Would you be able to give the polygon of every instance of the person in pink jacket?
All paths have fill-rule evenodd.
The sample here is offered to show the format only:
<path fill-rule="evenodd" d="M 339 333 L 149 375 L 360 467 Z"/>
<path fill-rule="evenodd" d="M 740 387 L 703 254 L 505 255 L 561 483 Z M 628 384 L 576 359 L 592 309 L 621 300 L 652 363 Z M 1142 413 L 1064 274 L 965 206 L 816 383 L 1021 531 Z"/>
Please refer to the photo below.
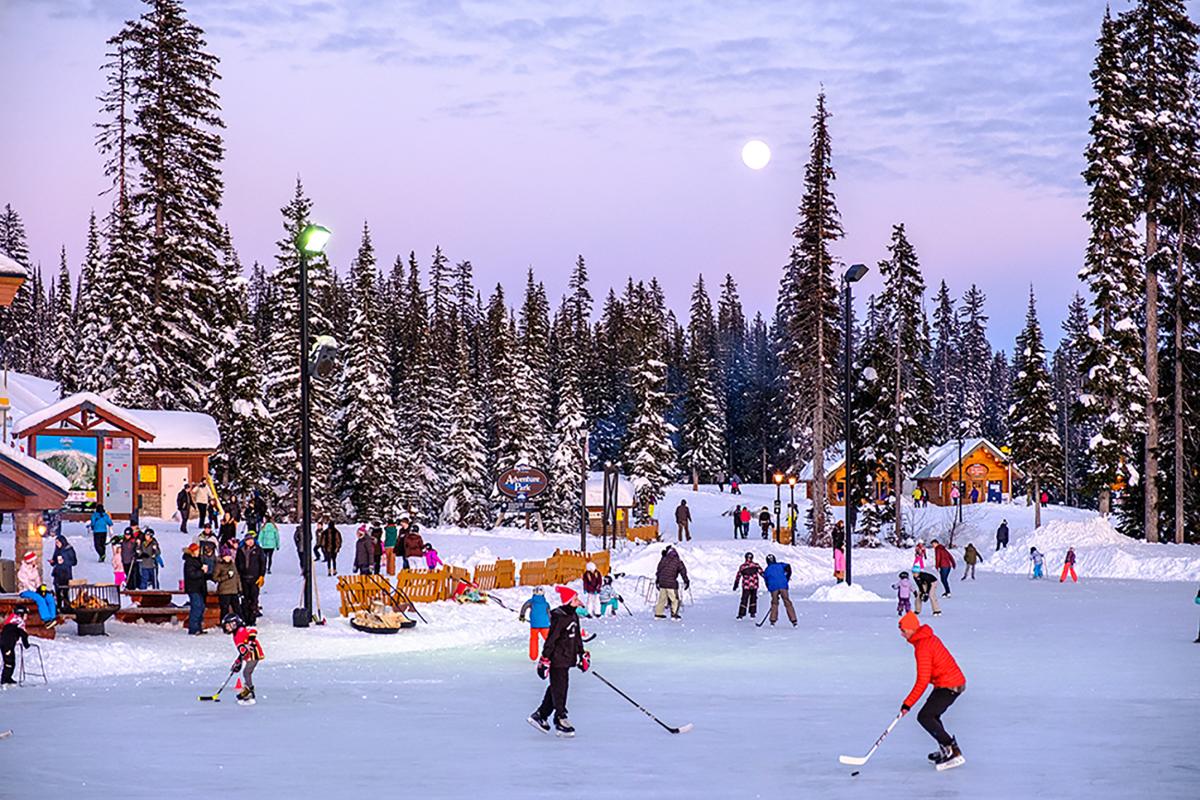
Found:
<path fill-rule="evenodd" d="M 424 549 L 425 560 L 427 569 L 431 571 L 442 565 L 443 563 L 438 554 L 431 544 L 426 543 Z"/>
<path fill-rule="evenodd" d="M 913 565 L 914 570 L 919 570 L 923 571 L 925 567 L 926 553 L 926 549 L 924 544 L 922 541 L 918 540 L 915 546 Z"/>

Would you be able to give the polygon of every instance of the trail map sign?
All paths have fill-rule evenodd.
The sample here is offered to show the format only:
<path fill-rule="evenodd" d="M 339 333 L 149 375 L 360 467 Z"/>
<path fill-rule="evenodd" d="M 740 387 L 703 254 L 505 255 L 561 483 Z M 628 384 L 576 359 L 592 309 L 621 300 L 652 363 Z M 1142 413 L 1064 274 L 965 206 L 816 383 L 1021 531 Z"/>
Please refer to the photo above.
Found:
<path fill-rule="evenodd" d="M 548 487 L 548 477 L 542 470 L 528 466 L 518 466 L 509 469 L 500 474 L 497 479 L 497 486 L 500 493 L 521 503 L 541 495 Z"/>

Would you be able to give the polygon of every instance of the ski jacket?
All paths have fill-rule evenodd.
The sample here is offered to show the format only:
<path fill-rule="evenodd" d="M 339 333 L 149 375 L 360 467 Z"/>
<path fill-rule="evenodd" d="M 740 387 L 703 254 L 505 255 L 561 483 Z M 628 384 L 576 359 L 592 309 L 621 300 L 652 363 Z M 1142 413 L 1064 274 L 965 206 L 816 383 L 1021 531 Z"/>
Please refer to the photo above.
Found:
<path fill-rule="evenodd" d="M 763 572 L 763 575 L 767 590 L 771 592 L 787 589 L 792 573 L 790 565 L 782 562 L 776 562 L 768 565 Z"/>
<path fill-rule="evenodd" d="M 140 538 L 130 533 L 122 538 L 121 545 L 121 559 L 123 564 L 131 564 L 135 561 Z"/>
<path fill-rule="evenodd" d="M 235 560 L 237 571 L 243 580 L 255 580 L 266 575 L 266 560 L 262 549 L 255 544 L 244 544 L 238 550 Z"/>
<path fill-rule="evenodd" d="M 903 600 L 911 598 L 912 587 L 908 578 L 902 578 L 897 583 L 892 585 L 892 588 L 897 590 L 897 598 Z"/>
<path fill-rule="evenodd" d="M 748 508 L 743 508 L 739 516 L 740 521 L 744 524 L 748 524 L 751 519 L 751 514 Z"/>
<path fill-rule="evenodd" d="M 997 530 L 997 540 L 1007 542 L 1009 537 L 1009 529 L 1006 523 L 1002 523 Z"/>
<path fill-rule="evenodd" d="M 424 553 L 427 569 L 432 571 L 443 564 L 436 550 L 430 549 Z"/>
<path fill-rule="evenodd" d="M 765 525 L 769 525 L 771 521 L 771 515 L 769 511 L 764 510 L 759 513 L 758 518 L 760 524 Z"/>
<path fill-rule="evenodd" d="M 217 582 L 216 591 L 218 595 L 237 595 L 240 591 L 240 582 L 238 573 L 232 558 L 226 557 L 217 562 L 212 578 Z"/>
<path fill-rule="evenodd" d="M 921 571 L 915 574 L 913 578 L 921 598 L 924 601 L 929 599 L 929 595 L 932 588 L 936 583 L 936 578 L 930 573 Z"/>
<path fill-rule="evenodd" d="M 1076 563 L 1076 556 L 1073 548 L 1068 550 L 1067 554 L 1066 554 L 1064 563 L 1072 565 Z"/>
<path fill-rule="evenodd" d="M 384 527 L 384 546 L 389 549 L 394 549 L 398 536 L 398 528 L 394 525 L 390 524 Z"/>
<path fill-rule="evenodd" d="M 736 590 L 740 584 L 744 590 L 751 591 L 757 591 L 759 587 L 760 577 L 763 572 L 762 568 L 756 563 L 752 561 L 742 563 L 736 574 L 733 589 Z"/>
<path fill-rule="evenodd" d="M 681 559 L 675 551 L 665 552 L 657 567 L 656 574 L 656 588 L 679 589 L 679 579 L 682 578 L 684 588 L 689 587 L 690 583 L 686 569 Z"/>
<path fill-rule="evenodd" d="M 113 525 L 113 521 L 107 512 L 94 511 L 91 516 L 90 523 L 92 529 L 94 533 L 98 533 L 107 534 Z"/>
<path fill-rule="evenodd" d="M 233 641 L 238 653 L 238 657 L 235 663 L 235 669 L 243 663 L 258 661 L 264 658 L 264 652 L 257 638 L 257 632 L 255 628 L 244 626 L 237 628 L 233 635 Z"/>
<path fill-rule="evenodd" d="M 237 538 L 237 523 L 231 519 L 221 523 L 218 530 L 218 539 L 223 543 Z"/>
<path fill-rule="evenodd" d="M 952 568 L 956 567 L 956 562 L 949 550 L 939 544 L 935 546 L 935 566 L 940 569 L 943 568 Z"/>
<path fill-rule="evenodd" d="M 186 488 L 179 490 L 176 499 L 177 510 L 182 514 L 189 512 L 193 504 L 192 498 Z"/>
<path fill-rule="evenodd" d="M 908 640 L 913 646 L 917 672 L 915 684 L 902 704 L 911 708 L 915 705 L 931 682 L 935 688 L 958 689 L 965 686 L 966 679 L 949 651 L 928 625 L 921 625 Z"/>
<path fill-rule="evenodd" d="M 681 503 L 675 510 L 675 519 L 677 523 L 690 522 L 691 518 L 691 513 L 689 508 L 685 505 Z"/>
<path fill-rule="evenodd" d="M 188 553 L 183 556 L 184 591 L 192 593 L 206 594 L 209 577 L 204 570 L 204 564 L 198 556 Z"/>
<path fill-rule="evenodd" d="M 152 568 L 157 566 L 158 557 L 161 553 L 161 547 L 158 541 L 152 537 L 145 537 L 139 546 L 137 554 L 139 566 L 143 568 Z"/>
<path fill-rule="evenodd" d="M 403 544 L 403 556 L 410 558 L 422 557 L 424 554 L 424 540 L 418 532 L 410 532 L 405 534 L 402 540 Z"/>
<path fill-rule="evenodd" d="M 73 567 L 77 565 L 77 557 L 74 549 L 61 534 L 56 540 L 56 546 L 52 556 L 52 578 L 55 586 L 67 585 L 73 576 Z"/>
<path fill-rule="evenodd" d="M 918 565 L 922 568 L 924 567 L 927 554 L 926 555 L 926 550 L 923 544 L 917 544 L 914 551 L 914 564 Z"/>
<path fill-rule="evenodd" d="M 279 548 L 279 530 L 275 523 L 269 521 L 262 524 L 258 533 L 258 543 L 261 548 L 268 550 L 274 550 Z"/>
<path fill-rule="evenodd" d="M 966 564 L 973 565 L 983 561 L 982 556 L 973 544 L 968 544 L 964 552 L 964 560 Z"/>
<path fill-rule="evenodd" d="M 573 606 L 563 605 L 550 612 L 550 628 L 543 646 L 542 657 L 549 660 L 551 668 L 568 668 L 575 667 L 584 651 L 579 618 Z"/>
<path fill-rule="evenodd" d="M 320 530 L 318 538 L 319 546 L 322 551 L 328 554 L 334 555 L 339 552 L 342 546 L 342 536 L 336 527 L 331 523 L 325 528 Z"/>
<path fill-rule="evenodd" d="M 40 573 L 36 564 L 22 561 L 17 573 L 17 592 L 34 591 L 42 584 Z"/>
<path fill-rule="evenodd" d="M 613 600 L 616 596 L 615 590 L 611 584 L 606 584 L 601 587 L 599 594 L 599 598 L 602 603 L 605 603 Z"/>
<path fill-rule="evenodd" d="M 375 540 L 369 535 L 365 534 L 357 538 L 355 549 L 355 553 L 353 565 L 356 570 L 368 568 L 372 566 L 374 562 Z"/>
<path fill-rule="evenodd" d="M 603 582 L 603 575 L 597 570 L 595 571 L 585 571 L 582 576 L 583 586 L 584 593 L 599 593 Z"/>
<path fill-rule="evenodd" d="M 0 649 L 8 652 L 14 650 L 19 639 L 26 649 L 29 645 L 28 635 L 25 629 L 25 621 L 18 615 L 10 613 L 0 631 Z"/>
<path fill-rule="evenodd" d="M 522 605 L 519 615 L 523 620 L 528 610 L 530 627 L 537 629 L 550 628 L 550 612 L 549 603 L 543 595 L 534 595 Z"/>
<path fill-rule="evenodd" d="M 193 489 L 193 500 L 198 505 L 208 505 L 210 500 L 210 494 L 206 484 L 204 483 L 200 483 Z"/>
<path fill-rule="evenodd" d="M 1044 562 L 1045 557 L 1043 553 L 1035 550 L 1030 556 L 1030 557 L 1035 566 L 1041 566 Z"/>

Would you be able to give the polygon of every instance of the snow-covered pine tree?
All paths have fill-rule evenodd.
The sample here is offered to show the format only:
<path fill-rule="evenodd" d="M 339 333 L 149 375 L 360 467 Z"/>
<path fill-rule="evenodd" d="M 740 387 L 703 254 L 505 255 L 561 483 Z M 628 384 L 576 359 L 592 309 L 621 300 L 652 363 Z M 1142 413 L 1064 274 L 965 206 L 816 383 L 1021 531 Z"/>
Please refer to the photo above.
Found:
<path fill-rule="evenodd" d="M 130 201 L 146 223 L 149 305 L 139 311 L 151 318 L 150 356 L 156 365 L 152 401 L 157 407 L 201 409 L 210 390 L 207 378 L 214 352 L 211 313 L 215 300 L 222 227 L 218 218 L 224 186 L 221 171 L 224 150 L 218 93 L 214 89 L 219 58 L 207 51 L 203 31 L 188 19 L 180 0 L 145 0 L 148 9 L 128 30 L 134 129 L 128 140 L 138 167 L 137 182 L 131 189 Z"/>
<path fill-rule="evenodd" d="M 1069 505 L 1082 506 L 1091 502 L 1085 496 L 1084 485 L 1091 470 L 1091 462 L 1088 455 L 1089 430 L 1074 419 L 1072 411 L 1079 403 L 1083 380 L 1083 352 L 1087 345 L 1089 324 L 1086 304 L 1081 295 L 1076 292 L 1062 326 L 1064 335 L 1052 358 L 1052 377 L 1056 410 L 1055 423 L 1062 444 L 1063 462 L 1062 466 L 1064 502 Z"/>
<path fill-rule="evenodd" d="M 713 480 L 719 474 L 724 474 L 726 469 L 725 431 L 724 427 L 725 417 L 718 391 L 717 371 L 714 363 L 718 353 L 717 329 L 712 307 L 701 275 L 693 288 L 684 370 L 687 385 L 684 404 L 683 442 L 684 446 L 683 465 L 690 472 L 694 488 L 702 479 Z"/>
<path fill-rule="evenodd" d="M 992 359 L 989 374 L 989 386 L 984 420 L 983 435 L 999 447 L 1010 446 L 1010 436 L 1008 422 L 1008 409 L 1011 403 L 1011 390 L 1012 378 L 1006 353 L 1001 349 L 995 353 Z"/>
<path fill-rule="evenodd" d="M 459 336 L 457 367 L 451 390 L 454 401 L 450 416 L 445 448 L 444 462 L 446 486 L 444 503 L 440 515 L 441 523 L 467 527 L 486 526 L 490 518 L 489 489 L 491 482 L 479 404 L 475 394 L 477 380 L 470 367 L 470 355 L 465 336 Z"/>
<path fill-rule="evenodd" d="M 3 212 L 0 216 L 0 251 L 25 268 L 29 275 L 16 294 L 11 305 L 0 309 L 0 345 L 3 349 L 3 363 L 10 369 L 27 372 L 32 371 L 35 345 L 34 294 L 34 276 L 35 270 L 30 261 L 25 228 L 19 214 L 10 204 L 6 204 Z"/>
<path fill-rule="evenodd" d="M 75 346 L 72 356 L 74 360 L 71 370 L 74 383 L 71 391 L 85 391 L 100 392 L 105 388 L 101 379 L 100 366 L 102 361 L 105 342 L 100 333 L 100 304 L 104 299 L 96 294 L 100 290 L 97 284 L 102 270 L 102 254 L 95 213 L 91 212 L 89 217 L 84 256 L 80 270 L 72 315 L 73 319 L 72 336 Z"/>
<path fill-rule="evenodd" d="M 973 283 L 963 297 L 959 312 L 961 343 L 960 381 L 961 387 L 961 423 L 965 425 L 965 434 L 969 436 L 981 436 L 991 362 L 991 350 L 986 328 L 988 317 L 984 312 L 986 295 Z"/>
<path fill-rule="evenodd" d="M 784 449 L 782 438 L 782 428 L 772 424 L 774 410 L 780 406 L 778 395 L 782 381 L 780 376 L 778 354 L 774 345 L 776 338 L 759 311 L 751 322 L 747 339 L 747 359 L 749 378 L 746 418 L 743 428 L 747 431 L 748 447 L 753 455 L 749 472 L 757 476 L 763 483 L 767 482 L 768 464 L 778 464 Z"/>
<path fill-rule="evenodd" d="M 887 388 L 880 390 L 879 396 L 884 424 L 881 429 L 884 439 L 879 444 L 879 456 L 891 477 L 895 490 L 894 532 L 891 538 L 895 541 L 903 540 L 901 504 L 904 478 L 919 468 L 923 454 L 933 443 L 933 384 L 926 368 L 931 350 L 922 304 L 925 287 L 916 253 L 908 239 L 903 223 L 893 226 L 892 238 L 888 248 L 890 257 L 879 264 L 884 283 L 880 305 L 890 347 L 889 357 L 883 361 L 880 382 Z M 989 366 L 990 356 L 982 366 Z M 980 391 L 981 400 L 986 385 Z"/>
<path fill-rule="evenodd" d="M 271 422 L 271 483 L 277 494 L 277 502 L 273 504 L 284 518 L 297 519 L 300 500 L 300 370 L 302 366 L 299 313 L 299 256 L 295 244 L 296 235 L 311 222 L 312 201 L 307 197 L 298 177 L 292 199 L 281 210 L 284 234 L 276 245 L 276 269 L 270 276 L 272 296 L 275 302 L 272 329 L 265 358 L 266 370 L 263 387 Z M 313 512 L 316 517 L 341 517 L 332 478 L 338 451 L 335 440 L 337 401 L 335 376 L 327 380 L 312 380 L 310 392 L 311 474 Z M 332 335 L 333 331 L 319 300 L 327 291 L 331 269 L 324 253 L 308 256 L 310 337 Z"/>
<path fill-rule="evenodd" d="M 1198 27 L 1189 17 L 1185 0 L 1138 0 L 1135 7 L 1121 15 L 1123 68 L 1127 77 L 1131 116 L 1130 138 L 1135 174 L 1135 208 L 1145 224 L 1143 264 L 1145 273 L 1145 371 L 1148 393 L 1145 408 L 1145 468 L 1142 483 L 1145 536 L 1151 543 L 1159 540 L 1159 473 L 1160 443 L 1159 396 L 1160 378 L 1158 356 L 1160 299 L 1159 290 L 1160 275 L 1168 273 L 1176 258 L 1169 248 L 1162 247 L 1161 227 L 1171 225 L 1173 195 L 1185 193 L 1195 177 L 1188 172 L 1195 165 L 1189 147 L 1196 115 L 1192 83 L 1196 68 Z"/>
<path fill-rule="evenodd" d="M 848 478 L 848 502 L 859 504 L 866 502 L 873 506 L 876 499 L 874 488 L 875 479 L 880 471 L 891 474 L 893 433 L 890 429 L 893 404 L 888 398 L 894 394 L 894 379 L 890 379 L 894 350 L 890 336 L 893 326 L 877 298 L 873 295 L 868 298 L 866 319 L 862 328 L 856 353 L 855 385 L 852 390 L 852 410 L 855 428 L 852 444 L 852 473 Z"/>
<path fill-rule="evenodd" d="M 1092 466 L 1084 490 L 1096 496 L 1101 514 L 1110 514 L 1112 487 L 1119 479 L 1129 485 L 1140 484 L 1140 466 L 1134 451 L 1144 429 L 1148 388 L 1144 372 L 1145 346 L 1140 325 L 1139 297 L 1146 280 L 1137 245 L 1136 223 L 1138 216 L 1133 194 L 1137 176 L 1130 154 L 1134 109 L 1123 58 L 1119 25 L 1106 10 L 1091 78 L 1093 90 L 1090 141 L 1085 153 L 1087 165 L 1083 175 L 1090 189 L 1086 218 L 1091 228 L 1084 264 L 1078 276 L 1090 289 L 1092 310 L 1086 342 L 1081 355 L 1082 393 L 1073 414 L 1076 424 L 1090 429 L 1089 456 Z"/>
<path fill-rule="evenodd" d="M 597 366 L 593 374 L 594 381 L 593 394 L 585 397 L 585 412 L 591 432 L 591 465 L 597 467 L 607 462 L 618 463 L 621 459 L 622 445 L 627 436 L 627 426 L 632 407 L 632 396 L 629 384 L 625 377 L 632 369 L 628 344 L 631 339 L 629 321 L 625 304 L 611 288 L 606 297 L 595 332 L 595 358 Z"/>
<path fill-rule="evenodd" d="M 377 296 L 378 276 L 375 254 L 368 225 L 364 222 L 360 246 L 351 266 L 348 282 L 351 294 L 351 320 L 345 341 L 341 396 L 345 435 L 342 445 L 343 475 L 348 498 L 355 512 L 355 519 L 362 521 L 382 521 L 396 512 L 398 468 L 394 442 L 396 423 L 390 391 L 390 373 L 381 321 L 385 314 Z"/>
<path fill-rule="evenodd" d="M 935 395 L 934 422 L 935 439 L 940 443 L 949 440 L 957 427 L 959 410 L 954 400 L 958 393 L 961 363 L 960 357 L 961 335 L 953 300 L 943 279 L 934 301 L 933 334 L 934 338 L 931 367 Z"/>
<path fill-rule="evenodd" d="M 840 340 L 839 309 L 830 244 L 844 235 L 831 185 L 835 175 L 831 162 L 831 147 L 824 91 L 818 95 L 813 125 L 809 160 L 805 170 L 804 190 L 799 209 L 800 219 L 794 231 L 795 246 L 781 285 L 778 316 L 782 320 L 780 358 L 786 389 L 787 411 L 792 448 L 789 461 L 794 467 L 811 456 L 814 468 L 814 506 L 817 510 L 814 525 L 818 539 L 825 533 L 825 450 L 837 437 L 838 424 L 835 412 L 838 380 L 837 369 Z"/>
<path fill-rule="evenodd" d="M 664 495 L 665 489 L 676 477 L 676 454 L 672 439 L 674 429 L 667 417 L 672 402 L 666 391 L 667 365 L 663 358 L 668 333 L 665 309 L 661 303 L 661 295 L 656 296 L 640 282 L 631 293 L 632 304 L 631 315 L 633 340 L 638 350 L 630 380 L 633 397 L 633 413 L 626 442 L 624 464 L 634 486 L 635 515 L 642 520 L 647 518 L 650 506 L 659 502 Z"/>
<path fill-rule="evenodd" d="M 718 389 L 724 408 L 725 450 L 729 455 L 731 472 L 745 477 L 754 473 L 758 459 L 752 436 L 746 428 L 749 380 L 747 360 L 747 321 L 736 283 L 731 274 L 726 274 L 717 307 L 718 362 Z"/>
<path fill-rule="evenodd" d="M 524 374 L 518 383 L 523 387 L 518 401 L 522 414 L 527 416 L 528 435 L 532 438 L 518 446 L 533 459 L 530 465 L 543 467 L 548 464 L 552 447 L 549 433 L 552 414 L 550 387 L 549 339 L 550 331 L 549 306 L 543 284 L 535 283 L 532 268 L 527 273 L 526 291 L 518 319 L 517 359 Z"/>
<path fill-rule="evenodd" d="M 550 526 L 565 533 L 573 533 L 580 527 L 582 511 L 582 485 L 588 470 L 585 455 L 588 433 L 584 416 L 580 382 L 575 368 L 566 368 L 558 395 L 554 436 L 555 444 L 550 466 L 550 502 L 546 510 Z"/>
<path fill-rule="evenodd" d="M 210 470 L 223 490 L 243 498 L 257 488 L 268 498 L 268 450 L 271 446 L 272 426 L 270 416 L 261 392 L 263 349 L 256 334 L 250 312 L 246 278 L 242 274 L 242 267 L 227 226 L 222 233 L 223 244 L 216 281 L 218 306 L 213 310 L 217 331 L 214 373 L 217 379 L 207 408 L 217 421 L 221 436 L 221 447 L 212 457 Z"/>
<path fill-rule="evenodd" d="M 1037 318 L 1035 298 L 1031 287 L 1025 327 L 1017 338 L 1013 366 L 1015 373 L 1009 417 L 1012 442 L 1012 458 L 1024 474 L 1035 505 L 1035 528 L 1041 525 L 1041 490 L 1061 484 L 1061 446 L 1055 426 L 1055 407 L 1051 382 L 1047 369 L 1043 335 Z"/>
<path fill-rule="evenodd" d="M 60 396 L 66 396 L 78 390 L 75 369 L 76 364 L 75 355 L 80 343 L 73 337 L 75 329 L 72 296 L 72 282 L 67 262 L 65 245 L 61 250 L 60 267 L 54 290 L 53 317 L 51 341 L 53 345 L 52 368 L 52 376 L 59 386 Z"/>

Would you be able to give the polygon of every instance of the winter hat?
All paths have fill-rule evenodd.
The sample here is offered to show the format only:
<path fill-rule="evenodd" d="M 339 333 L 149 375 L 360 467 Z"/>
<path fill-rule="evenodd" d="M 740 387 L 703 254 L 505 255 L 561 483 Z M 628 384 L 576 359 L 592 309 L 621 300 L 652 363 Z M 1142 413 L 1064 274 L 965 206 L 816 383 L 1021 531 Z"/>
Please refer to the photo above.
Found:
<path fill-rule="evenodd" d="M 909 577 L 909 573 L 906 571 L 901 571 L 899 574 L 899 578 L 903 579 L 907 579 Z"/>
<path fill-rule="evenodd" d="M 194 554 L 198 553 L 200 550 L 200 546 L 196 543 L 191 543 L 186 549 L 187 552 Z"/>
<path fill-rule="evenodd" d="M 565 586 L 556 586 L 555 591 L 559 594 L 561 601 L 564 605 L 569 603 L 578 596 L 576 591 Z"/>
<path fill-rule="evenodd" d="M 358 527 L 357 532 L 359 535 L 364 534 L 367 532 L 367 528 L 365 524 L 362 524 Z"/>
<path fill-rule="evenodd" d="M 612 583 L 612 577 L 610 576 L 604 576 L 603 581 L 604 585 L 611 585 Z"/>
<path fill-rule="evenodd" d="M 540 586 L 535 586 L 532 592 L 533 594 L 539 596 L 544 595 L 544 589 Z"/>
<path fill-rule="evenodd" d="M 589 571 L 596 571 L 596 567 L 594 562 L 588 561 L 585 568 Z"/>
<path fill-rule="evenodd" d="M 910 611 L 905 614 L 899 619 L 898 626 L 901 631 L 910 632 L 916 631 L 921 625 L 919 617 L 914 613 Z"/>
<path fill-rule="evenodd" d="M 776 557 L 772 554 L 767 554 L 765 558 L 767 562 L 772 564 L 776 562 Z"/>
<path fill-rule="evenodd" d="M 749 561 L 753 560 L 754 556 L 753 552 L 746 552 L 745 554 L 745 558 L 748 562 Z"/>
<path fill-rule="evenodd" d="M 35 563 L 37 559 L 37 554 L 33 551 L 28 551 L 23 558 L 24 562 L 29 563 Z"/>

